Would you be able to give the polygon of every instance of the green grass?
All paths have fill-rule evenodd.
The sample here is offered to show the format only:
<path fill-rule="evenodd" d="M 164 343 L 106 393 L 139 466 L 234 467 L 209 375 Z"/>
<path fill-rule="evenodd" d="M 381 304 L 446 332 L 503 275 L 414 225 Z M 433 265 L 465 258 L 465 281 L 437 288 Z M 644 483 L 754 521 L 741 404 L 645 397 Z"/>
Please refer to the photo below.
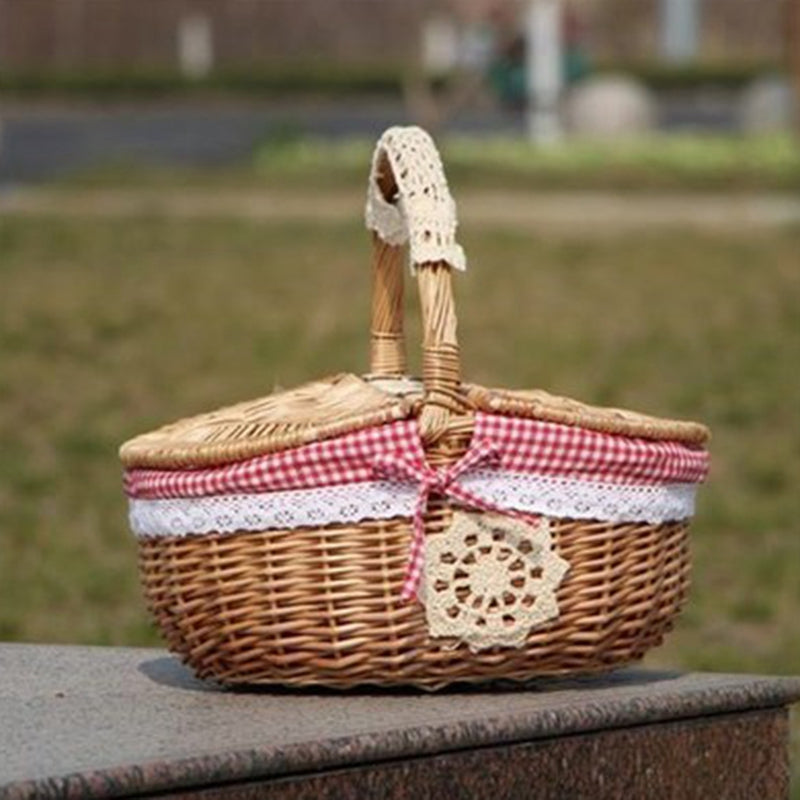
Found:
<path fill-rule="evenodd" d="M 754 137 L 682 134 L 605 142 L 570 140 L 556 146 L 537 148 L 517 137 L 442 137 L 441 142 L 449 176 L 459 189 L 480 188 L 656 190 L 685 192 L 689 190 L 726 191 L 770 190 L 800 192 L 800 143 L 786 134 Z M 64 182 L 67 187 L 143 187 L 162 186 L 215 187 L 297 187 L 301 188 L 350 187 L 364 185 L 374 142 L 356 139 L 329 140 L 310 137 L 289 121 L 266 132 L 251 161 L 211 171 L 206 170 L 150 168 L 136 163 L 107 164 L 71 176 Z"/>
<path fill-rule="evenodd" d="M 60 70 L 0 71 L 0 97 L 12 99 L 65 99 L 70 101 L 97 100 L 113 101 L 147 98 L 199 98 L 214 99 L 241 96 L 259 99 L 279 97 L 346 98 L 373 96 L 397 98 L 402 94 L 403 69 L 392 62 L 351 64 L 306 61 L 302 63 L 284 63 L 248 69 L 219 69 L 205 77 L 194 79 L 183 75 L 175 69 L 156 68 Z M 756 64 L 753 74 L 759 74 L 764 69 Z"/>
<path fill-rule="evenodd" d="M 163 422 L 340 370 L 365 369 L 368 281 L 366 237 L 357 225 L 279 224 L 229 220 L 10 218 L 0 220 L 0 533 L 2 537 L 0 639 L 140 645 L 159 641 L 147 621 L 137 583 L 134 542 L 127 530 L 116 449 L 122 440 Z M 473 381 L 520 387 L 539 386 L 594 402 L 701 420 L 713 428 L 713 473 L 701 492 L 694 534 L 694 575 L 691 602 L 668 642 L 648 659 L 651 664 L 713 670 L 800 673 L 800 493 L 800 268 L 800 228 L 760 233 L 701 234 L 679 231 L 594 238 L 487 231 L 463 236 L 473 267 L 456 281 L 466 375 Z M 417 342 L 418 316 L 412 303 L 411 336 Z"/>

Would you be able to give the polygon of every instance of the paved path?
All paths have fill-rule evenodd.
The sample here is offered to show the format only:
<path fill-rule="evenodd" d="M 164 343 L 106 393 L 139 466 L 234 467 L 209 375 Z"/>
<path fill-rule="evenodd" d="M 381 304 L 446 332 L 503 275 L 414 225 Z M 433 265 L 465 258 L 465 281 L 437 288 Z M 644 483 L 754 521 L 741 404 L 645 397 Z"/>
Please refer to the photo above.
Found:
<path fill-rule="evenodd" d="M 11 102 L 5 99 L 0 107 L 2 134 L 0 141 L 0 184 L 52 179 L 56 176 L 110 162 L 201 165 L 233 162 L 250 157 L 255 146 L 269 136 L 291 133 L 329 137 L 360 135 L 373 140 L 389 125 L 407 122 L 408 112 L 399 100 L 351 97 L 345 99 L 283 100 L 233 97 L 208 101 L 175 98 L 159 101 L 100 103 Z M 691 129 L 729 130 L 735 127 L 735 93 L 706 92 L 687 96 L 680 93 L 658 95 L 658 126 L 664 130 Z M 525 129 L 523 113 L 499 109 L 470 107 L 462 110 L 448 122 L 447 129 L 464 133 L 489 132 L 522 135 Z"/>
<path fill-rule="evenodd" d="M 471 227 L 602 232 L 644 228 L 690 227 L 699 229 L 744 230 L 800 224 L 800 196 L 773 194 L 661 194 L 586 192 L 537 192 L 480 190 L 461 192 L 458 203 L 460 220 Z M 313 219 L 322 222 L 345 222 L 357 220 L 362 213 L 364 198 L 361 192 L 351 190 L 306 192 L 275 190 L 194 189 L 189 190 L 137 189 L 128 190 L 19 188 L 0 192 L 0 214 L 117 217 L 151 215 L 184 218 L 234 217 L 277 222 Z"/>
<path fill-rule="evenodd" d="M 108 163 L 195 165 L 228 164 L 250 159 L 257 145 L 272 136 L 307 135 L 335 138 L 354 135 L 376 140 L 382 130 L 394 124 L 406 124 L 408 115 L 399 101 L 354 99 L 337 101 L 272 102 L 242 101 L 147 103 L 44 105 L 26 104 L 0 106 L 2 137 L 0 144 L 0 184 L 45 180 Z M 522 116 L 466 111 L 452 121 L 452 129 L 464 132 L 522 132 Z"/>

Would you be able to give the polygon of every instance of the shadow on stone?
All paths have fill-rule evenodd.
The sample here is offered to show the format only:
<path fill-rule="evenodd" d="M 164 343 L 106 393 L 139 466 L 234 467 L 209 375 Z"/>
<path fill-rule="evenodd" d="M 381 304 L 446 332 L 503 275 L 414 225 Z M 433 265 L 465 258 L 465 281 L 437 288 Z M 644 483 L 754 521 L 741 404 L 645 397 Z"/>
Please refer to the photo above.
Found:
<path fill-rule="evenodd" d="M 176 657 L 161 657 L 141 662 L 137 669 L 149 679 L 158 684 L 191 691 L 218 691 L 220 687 L 212 682 L 198 679 Z"/>
<path fill-rule="evenodd" d="M 475 684 L 467 683 L 452 684 L 439 690 L 422 689 L 411 686 L 383 687 L 365 684 L 345 689 L 320 686 L 294 687 L 287 686 L 255 684 L 224 687 L 210 683 L 194 682 L 207 689 L 218 689 L 243 694 L 257 694 L 337 697 L 335 696 L 383 697 L 442 695 L 498 694 L 527 692 L 592 691 L 622 688 L 626 686 L 658 683 L 679 678 L 685 673 L 677 671 L 658 671 L 628 668 L 601 673 L 567 677 L 544 677 L 522 682 L 499 680 Z"/>
<path fill-rule="evenodd" d="M 180 689 L 194 691 L 225 691 L 246 694 L 345 696 L 423 696 L 429 694 L 464 694 L 567 691 L 590 691 L 656 683 L 680 678 L 684 672 L 664 670 L 659 671 L 630 668 L 580 676 L 537 678 L 522 682 L 502 680 L 476 684 L 465 683 L 455 684 L 435 692 L 410 686 L 404 687 L 387 687 L 363 685 L 345 689 L 334 689 L 318 686 L 296 687 L 256 684 L 226 687 L 211 681 L 198 679 L 176 657 L 162 657 L 141 662 L 138 668 L 140 672 L 155 683 Z"/>

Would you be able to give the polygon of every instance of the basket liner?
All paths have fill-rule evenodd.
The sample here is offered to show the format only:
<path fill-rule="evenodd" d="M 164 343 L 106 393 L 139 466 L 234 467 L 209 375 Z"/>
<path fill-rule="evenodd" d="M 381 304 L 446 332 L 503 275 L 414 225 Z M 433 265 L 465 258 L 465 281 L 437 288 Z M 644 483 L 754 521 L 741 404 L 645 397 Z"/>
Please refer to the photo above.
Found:
<path fill-rule="evenodd" d="M 473 439 L 462 458 L 441 474 L 430 467 L 414 420 L 395 422 L 226 465 L 186 470 L 130 469 L 126 474 L 126 490 L 131 500 L 131 527 L 140 536 L 176 536 L 287 528 L 414 516 L 418 488 L 428 481 L 461 505 L 578 518 L 657 522 L 688 518 L 693 512 L 695 484 L 705 479 L 708 459 L 705 451 L 673 441 L 657 441 L 614 435 L 556 423 L 475 412 Z"/>

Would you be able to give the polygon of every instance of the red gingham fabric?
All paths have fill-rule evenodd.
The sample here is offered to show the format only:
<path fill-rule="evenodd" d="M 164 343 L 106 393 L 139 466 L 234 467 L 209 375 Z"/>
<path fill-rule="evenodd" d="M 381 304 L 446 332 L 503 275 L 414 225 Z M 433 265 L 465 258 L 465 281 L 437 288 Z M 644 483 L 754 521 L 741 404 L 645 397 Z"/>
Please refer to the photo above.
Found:
<path fill-rule="evenodd" d="M 194 470 L 161 470 L 137 469 L 126 472 L 124 482 L 126 493 L 132 497 L 146 499 L 183 498 L 227 494 L 256 493 L 309 488 L 374 480 L 376 458 L 391 453 L 399 452 L 425 458 L 415 420 L 408 420 L 369 428 L 274 454 L 265 455 L 222 467 Z"/>
<path fill-rule="evenodd" d="M 708 473 L 708 453 L 675 441 L 657 441 L 606 434 L 572 426 L 527 419 L 485 414 L 477 414 L 474 436 L 476 440 L 487 440 L 499 444 L 500 467 L 507 470 L 588 480 L 593 482 L 631 484 L 654 484 L 668 482 L 702 482 Z"/>
<path fill-rule="evenodd" d="M 402 481 L 412 481 L 418 484 L 419 492 L 414 511 L 412 540 L 401 597 L 406 601 L 416 596 L 424 566 L 424 515 L 431 492 L 436 492 L 449 497 L 464 506 L 497 511 L 501 510 L 492 504 L 456 483 L 458 477 L 483 462 L 496 460 L 498 454 L 496 446 L 484 440 L 473 443 L 466 454 L 455 463 L 442 470 L 433 469 L 426 462 L 422 448 L 414 458 L 402 453 L 381 458 L 376 466 L 379 471 L 388 477 Z"/>
<path fill-rule="evenodd" d="M 708 472 L 708 454 L 703 450 L 672 441 L 655 441 L 611 435 L 553 423 L 477 413 L 472 450 L 487 440 L 498 453 L 498 467 L 507 470 L 573 478 L 596 482 L 632 484 L 654 484 L 668 482 L 701 482 Z M 409 420 L 374 427 L 278 453 L 258 457 L 223 467 L 195 470 L 131 470 L 125 474 L 125 489 L 130 497 L 154 499 L 279 491 L 374 480 L 379 459 L 387 454 L 402 453 L 424 462 L 424 455 L 415 420 Z"/>

